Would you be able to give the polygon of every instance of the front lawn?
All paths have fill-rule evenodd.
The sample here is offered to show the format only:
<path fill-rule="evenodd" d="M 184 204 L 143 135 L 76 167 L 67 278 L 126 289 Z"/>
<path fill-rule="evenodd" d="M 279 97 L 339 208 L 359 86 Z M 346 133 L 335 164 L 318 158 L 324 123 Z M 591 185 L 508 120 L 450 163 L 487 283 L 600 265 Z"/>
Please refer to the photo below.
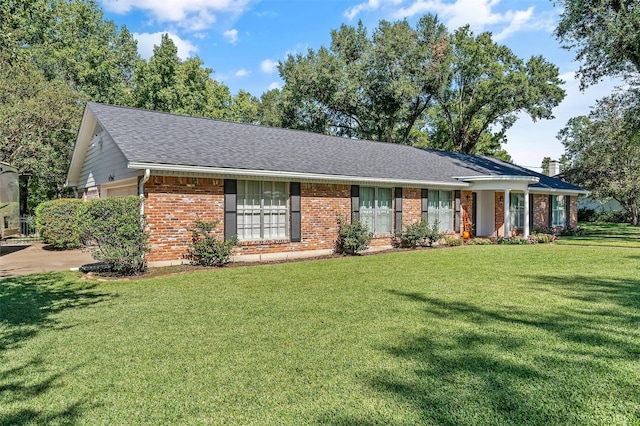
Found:
<path fill-rule="evenodd" d="M 582 230 L 582 234 L 577 236 L 563 237 L 557 241 L 558 244 L 565 245 L 581 245 L 600 246 L 623 247 L 631 247 L 640 248 L 640 226 L 633 226 L 627 223 L 597 223 L 582 222 L 578 225 Z"/>
<path fill-rule="evenodd" d="M 0 280 L 0 424 L 218 424 L 473 425 L 640 424 L 640 249 L 536 245 L 530 246 L 469 246 L 307 262 L 232 268 L 141 280 L 99 282 L 79 280 L 74 273 L 43 274 Z"/>

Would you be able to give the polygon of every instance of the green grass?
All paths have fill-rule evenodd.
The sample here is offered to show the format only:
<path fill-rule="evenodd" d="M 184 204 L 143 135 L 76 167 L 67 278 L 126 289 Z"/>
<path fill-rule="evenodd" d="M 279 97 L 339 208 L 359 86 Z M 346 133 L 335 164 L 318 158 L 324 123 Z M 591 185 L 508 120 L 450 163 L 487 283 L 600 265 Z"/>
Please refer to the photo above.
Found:
<path fill-rule="evenodd" d="M 633 226 L 626 223 L 594 223 L 582 222 L 579 227 L 584 229 L 584 235 L 567 237 L 563 237 L 557 241 L 557 244 L 566 245 L 580 245 L 640 248 L 640 226 Z"/>
<path fill-rule="evenodd" d="M 218 424 L 473 425 L 640 424 L 640 251 L 632 248 L 538 245 L 534 246 L 470 246 L 308 262 L 232 268 L 141 280 L 97 282 L 80 280 L 74 273 L 45 274 L 6 279 L 0 282 L 0 424 Z"/>

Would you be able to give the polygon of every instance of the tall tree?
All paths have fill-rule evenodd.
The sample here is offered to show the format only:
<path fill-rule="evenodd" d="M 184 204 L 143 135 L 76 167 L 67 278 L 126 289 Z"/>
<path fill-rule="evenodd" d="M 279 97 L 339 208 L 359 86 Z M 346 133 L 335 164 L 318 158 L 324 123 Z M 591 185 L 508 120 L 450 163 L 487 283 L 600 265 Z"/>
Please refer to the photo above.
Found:
<path fill-rule="evenodd" d="M 452 63 L 453 77 L 447 89 L 440 92 L 428 127 L 432 147 L 447 150 L 466 153 L 489 154 L 500 152 L 502 143 L 506 141 L 505 133 L 516 121 L 520 113 L 526 113 L 534 120 L 553 118 L 552 109 L 560 103 L 566 94 L 560 86 L 563 82 L 559 77 L 558 68 L 540 56 L 531 57 L 526 63 L 505 46 L 494 42 L 489 31 L 476 36 L 465 26 L 457 30 L 451 37 L 454 58 Z"/>
<path fill-rule="evenodd" d="M 112 21 L 104 19 L 103 12 L 95 0 L 25 0 L 0 2 L 0 32 L 5 43 L 0 42 L 0 47 L 27 51 L 47 80 L 59 79 L 68 83 L 72 89 L 82 92 L 93 101 L 121 104 L 126 104 L 131 90 L 131 79 L 134 65 L 138 58 L 136 41 L 126 27 L 118 28 Z"/>
<path fill-rule="evenodd" d="M 636 0 L 555 0 L 556 4 L 562 7 L 559 23 L 555 31 L 555 35 L 563 44 L 564 48 L 576 51 L 576 58 L 581 64 L 578 74 L 583 89 L 590 85 L 598 82 L 605 76 L 623 76 L 629 72 L 640 73 L 640 3 Z"/>
<path fill-rule="evenodd" d="M 36 67 L 30 60 L 17 60 L 10 64 L 0 58 L 0 158 L 17 167 L 21 174 L 30 175 L 28 208 L 31 212 L 39 202 L 63 195 L 63 187 L 82 111 L 78 102 L 79 98 L 67 83 L 58 79 L 48 81 L 41 70 Z"/>
<path fill-rule="evenodd" d="M 306 55 L 289 56 L 279 67 L 280 74 L 284 81 L 281 100 L 285 108 L 283 116 L 285 125 L 293 127 L 351 137 L 410 144 L 414 126 L 431 104 L 435 95 L 448 81 L 450 72 L 449 65 L 450 51 L 445 27 L 433 16 L 425 15 L 413 29 L 406 21 L 393 22 L 382 21 L 370 37 L 361 22 L 355 27 L 343 25 L 339 30 L 331 32 L 332 41 L 329 48 L 322 47 L 316 52 L 310 49 Z"/>
<path fill-rule="evenodd" d="M 198 57 L 193 57 L 183 60 L 178 57 L 177 47 L 167 34 L 163 34 L 160 45 L 154 46 L 154 53 L 148 62 L 143 60 L 139 61 L 134 76 L 135 88 L 133 92 L 133 105 L 142 108 L 195 116 L 214 118 L 227 118 L 233 99 L 227 87 L 211 78 L 212 69 L 204 66 L 203 61 Z"/>
<path fill-rule="evenodd" d="M 600 198 L 614 198 L 631 215 L 633 225 L 638 225 L 640 218 L 640 136 L 633 120 L 628 117 L 630 113 L 635 115 L 637 97 L 629 92 L 609 96 L 599 101 L 588 116 L 581 116 L 570 119 L 566 126 L 558 135 L 565 147 L 567 157 L 571 166 L 564 172 L 571 180 L 591 191 L 594 196 Z"/>

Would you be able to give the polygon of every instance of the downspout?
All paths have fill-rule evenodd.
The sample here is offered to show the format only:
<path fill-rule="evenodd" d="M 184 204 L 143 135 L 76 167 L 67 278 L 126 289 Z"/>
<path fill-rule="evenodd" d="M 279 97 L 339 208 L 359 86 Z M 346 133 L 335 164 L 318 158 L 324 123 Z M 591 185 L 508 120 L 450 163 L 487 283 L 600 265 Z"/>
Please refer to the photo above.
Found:
<path fill-rule="evenodd" d="M 145 171 L 144 175 L 140 181 L 138 190 L 140 199 L 141 200 L 140 207 L 140 215 L 142 219 L 144 215 L 144 187 L 145 183 L 149 180 L 150 176 L 150 169 L 145 169 Z"/>

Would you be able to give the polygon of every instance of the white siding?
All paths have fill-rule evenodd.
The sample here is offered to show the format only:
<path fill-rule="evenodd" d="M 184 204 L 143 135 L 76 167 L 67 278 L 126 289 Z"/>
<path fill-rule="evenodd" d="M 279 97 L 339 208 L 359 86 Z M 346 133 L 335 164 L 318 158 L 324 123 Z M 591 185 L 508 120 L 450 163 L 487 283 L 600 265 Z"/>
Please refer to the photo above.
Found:
<path fill-rule="evenodd" d="M 78 188 L 85 188 L 103 184 L 113 181 L 118 181 L 137 176 L 140 172 L 136 170 L 128 169 L 126 159 L 113 140 L 106 131 L 102 131 L 98 135 L 94 137 L 87 151 L 78 184 Z"/>
<path fill-rule="evenodd" d="M 138 195 L 138 189 L 136 185 L 132 185 L 134 186 L 130 186 L 111 188 L 107 188 L 105 192 L 105 197 L 118 197 L 127 196 Z"/>

